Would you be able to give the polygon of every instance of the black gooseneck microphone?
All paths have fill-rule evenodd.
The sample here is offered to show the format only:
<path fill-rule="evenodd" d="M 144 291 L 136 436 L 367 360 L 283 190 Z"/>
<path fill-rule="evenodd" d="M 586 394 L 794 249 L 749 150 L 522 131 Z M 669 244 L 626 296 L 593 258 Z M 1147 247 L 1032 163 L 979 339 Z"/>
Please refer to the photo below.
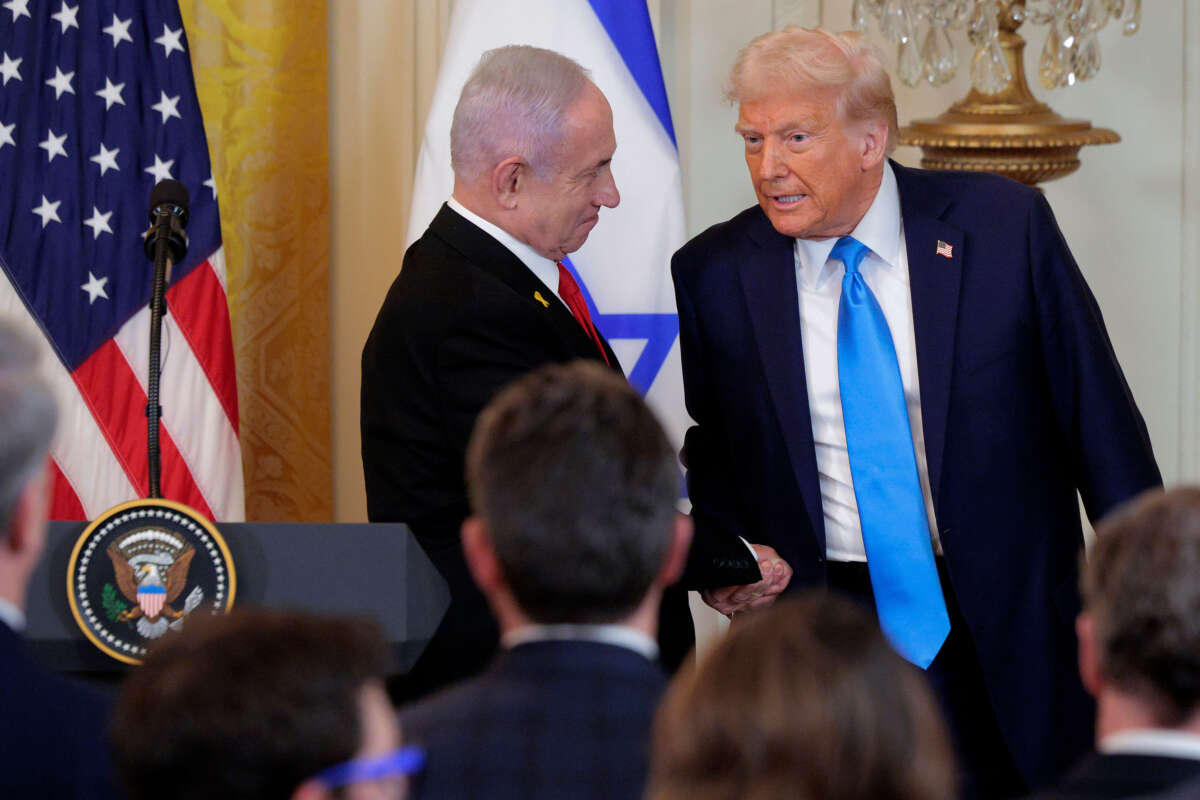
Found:
<path fill-rule="evenodd" d="M 188 219 L 189 195 L 185 186 L 178 181 L 168 179 L 159 182 L 151 192 L 149 215 L 150 228 L 144 234 L 144 251 L 155 266 L 150 303 L 150 347 L 147 392 L 149 498 L 161 498 L 160 483 L 161 466 L 158 430 L 161 413 L 159 402 L 160 358 L 162 317 L 165 309 L 165 291 L 172 266 L 185 258 L 189 242 L 184 231 Z"/>

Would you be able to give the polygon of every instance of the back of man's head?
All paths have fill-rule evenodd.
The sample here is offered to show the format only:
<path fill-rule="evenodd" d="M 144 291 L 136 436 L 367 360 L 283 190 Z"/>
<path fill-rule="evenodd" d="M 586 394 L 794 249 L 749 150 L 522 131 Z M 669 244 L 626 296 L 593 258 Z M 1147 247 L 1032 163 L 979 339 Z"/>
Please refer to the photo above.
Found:
<path fill-rule="evenodd" d="M 591 84 L 587 71 L 573 60 L 551 50 L 524 45 L 510 45 L 485 52 L 463 87 L 453 116 L 450 134 L 451 162 L 456 177 L 469 182 L 488 172 L 500 161 L 511 156 L 521 156 L 542 176 L 549 174 L 556 165 L 557 148 L 563 137 L 566 112 Z"/>
<path fill-rule="evenodd" d="M 322 618 L 293 613 L 239 610 L 227 616 L 204 618 L 194 614 L 183 631 L 171 634 L 152 647 L 144 663 L 130 674 L 122 689 L 114 719 L 112 736 L 117 766 L 131 800 L 149 800 L 167 795 L 175 800 L 286 800 L 309 778 L 324 769 L 351 759 L 359 751 L 363 736 L 363 691 L 380 683 L 386 669 L 386 652 L 375 627 L 349 618 Z"/>
<path fill-rule="evenodd" d="M 1176 727 L 1200 713 L 1200 487 L 1149 491 L 1103 521 L 1097 528 L 1096 542 L 1087 559 L 1082 578 L 1084 613 L 1081 623 L 1083 646 L 1092 648 L 1097 679 L 1132 698 L 1160 727 Z M 1080 659 L 1086 674 L 1089 654 Z"/>
<path fill-rule="evenodd" d="M 597 623 L 621 621 L 639 606 L 660 574 L 674 535 L 674 503 L 681 485 L 673 451 L 653 413 L 625 380 L 593 362 L 543 367 L 519 380 L 498 395 L 479 418 L 467 452 L 467 479 L 473 509 L 484 521 L 509 590 L 524 613 L 539 623 Z"/>
<path fill-rule="evenodd" d="M 31 483 L 44 469 L 57 419 L 55 400 L 49 385 L 37 372 L 38 352 L 32 341 L 9 322 L 0 319 L 0 540 L 8 534 L 23 495 Z"/>

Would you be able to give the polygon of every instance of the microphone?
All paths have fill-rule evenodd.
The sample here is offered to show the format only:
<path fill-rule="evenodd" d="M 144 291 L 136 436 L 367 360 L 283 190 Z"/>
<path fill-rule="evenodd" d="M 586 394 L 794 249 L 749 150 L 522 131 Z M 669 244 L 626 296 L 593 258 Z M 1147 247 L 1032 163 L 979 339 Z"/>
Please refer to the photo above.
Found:
<path fill-rule="evenodd" d="M 188 239 L 184 231 L 188 218 L 189 195 L 185 186 L 177 181 L 169 179 L 159 182 L 151 192 L 149 215 L 150 226 L 144 237 L 144 253 L 155 264 L 150 301 L 150 337 L 146 411 L 147 421 L 148 471 L 149 497 L 161 498 L 160 483 L 161 469 L 158 431 L 162 410 L 159 404 L 159 385 L 161 373 L 161 339 L 162 317 L 166 310 L 165 293 L 171 266 L 185 258 L 188 246 Z"/>
<path fill-rule="evenodd" d="M 189 196 L 187 189 L 181 182 L 170 179 L 166 179 L 155 185 L 150 197 L 149 220 L 151 226 L 147 231 L 144 238 L 144 251 L 148 259 L 155 262 L 159 243 L 163 242 L 167 250 L 167 254 L 171 263 L 179 263 L 185 257 L 188 247 L 188 238 L 184 230 L 188 220 Z"/>

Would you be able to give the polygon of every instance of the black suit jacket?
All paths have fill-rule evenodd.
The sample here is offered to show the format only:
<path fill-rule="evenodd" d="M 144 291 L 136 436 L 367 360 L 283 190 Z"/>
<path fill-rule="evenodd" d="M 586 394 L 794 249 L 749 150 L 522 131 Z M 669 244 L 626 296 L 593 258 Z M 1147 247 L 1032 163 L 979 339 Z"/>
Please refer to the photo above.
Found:
<path fill-rule="evenodd" d="M 427 748 L 426 768 L 414 785 L 414 798 L 514 800 L 558 799 L 635 800 L 641 797 L 646 777 L 649 735 L 655 709 L 667 681 L 660 667 L 624 647 L 600 643 L 551 641 L 524 644 L 502 654 L 485 674 L 400 714 L 404 740 Z"/>
<path fill-rule="evenodd" d="M 66 680 L 43 669 L 28 653 L 18 635 L 0 622 L 0 790 L 0 798 L 36 798 L 47 800 L 106 800 L 117 797 L 110 760 L 107 733 L 109 703 L 101 695 L 88 687 Z"/>
<path fill-rule="evenodd" d="M 460 528 L 469 511 L 464 479 L 464 452 L 477 415 L 502 386 L 538 367 L 582 358 L 602 360 L 595 344 L 553 292 L 502 244 L 444 205 L 421 238 L 406 251 L 403 265 L 384 302 L 363 351 L 361 402 L 362 453 L 370 520 L 406 522 L 450 587 L 452 601 L 443 623 L 411 677 L 397 693 L 405 700 L 481 670 L 494 652 L 499 637 L 492 616 L 466 569 L 460 546 Z M 675 667 L 695 641 L 684 590 L 676 590 L 664 596 L 661 643 L 664 662 Z M 609 363 L 620 373 L 619 361 L 604 341 Z"/>
<path fill-rule="evenodd" d="M 949 577 L 978 654 L 1002 733 L 1029 785 L 1040 786 L 1076 761 L 1091 745 L 1092 706 L 1077 677 L 1074 627 L 1081 535 L 1077 490 L 1092 521 L 1142 490 L 1161 483 L 1146 428 L 1113 353 L 1097 306 L 1041 194 L 1012 181 L 991 175 L 914 170 L 895 165 L 908 258 L 925 444 L 932 494 Z M 794 569 L 791 590 L 825 582 L 824 520 L 807 393 L 792 239 L 778 233 L 756 206 L 694 238 L 673 258 L 686 400 L 696 426 L 687 432 L 684 451 L 697 540 L 741 536 L 773 546 Z M 950 245 L 951 258 L 937 253 L 941 242 Z"/>
<path fill-rule="evenodd" d="M 1165 756 L 1116 754 L 1092 754 L 1069 773 L 1052 789 L 1036 795 L 1036 800 L 1119 800 L 1163 793 L 1190 783 L 1200 790 L 1200 784 L 1195 784 L 1195 780 L 1200 779 L 1200 760 Z"/>

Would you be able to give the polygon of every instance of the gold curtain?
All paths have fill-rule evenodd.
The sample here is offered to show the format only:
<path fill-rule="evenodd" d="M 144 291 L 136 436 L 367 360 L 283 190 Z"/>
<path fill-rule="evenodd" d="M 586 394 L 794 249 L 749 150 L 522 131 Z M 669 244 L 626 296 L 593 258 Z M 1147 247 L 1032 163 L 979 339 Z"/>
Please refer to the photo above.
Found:
<path fill-rule="evenodd" d="M 180 0 L 218 190 L 238 379 L 247 520 L 325 521 L 333 517 L 330 425 L 329 258 L 329 183 L 327 17 L 326 0 Z"/>

